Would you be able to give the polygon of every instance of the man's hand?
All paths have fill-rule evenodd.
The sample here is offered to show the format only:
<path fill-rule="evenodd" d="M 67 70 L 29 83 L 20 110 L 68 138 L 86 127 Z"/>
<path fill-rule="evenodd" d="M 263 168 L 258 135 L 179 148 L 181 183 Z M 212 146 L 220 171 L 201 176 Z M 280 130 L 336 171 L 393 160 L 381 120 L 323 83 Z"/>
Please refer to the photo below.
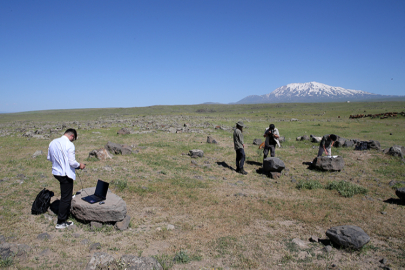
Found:
<path fill-rule="evenodd" d="M 86 166 L 86 164 L 80 163 L 80 164 L 79 168 L 83 170 Z"/>

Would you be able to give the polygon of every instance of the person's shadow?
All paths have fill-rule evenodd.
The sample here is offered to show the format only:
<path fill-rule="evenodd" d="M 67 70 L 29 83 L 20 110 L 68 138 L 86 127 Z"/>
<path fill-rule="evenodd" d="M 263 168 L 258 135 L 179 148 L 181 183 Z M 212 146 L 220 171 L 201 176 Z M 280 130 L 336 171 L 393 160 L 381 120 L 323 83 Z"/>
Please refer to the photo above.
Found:
<path fill-rule="evenodd" d="M 223 167 L 227 169 L 234 170 L 234 168 L 230 166 L 224 161 L 220 162 L 216 162 L 217 164 L 218 165 Z"/>
<path fill-rule="evenodd" d="M 384 201 L 383 202 L 391 204 L 401 205 L 405 205 L 405 202 L 400 199 L 393 198 L 389 198 L 391 199 L 388 199 Z"/>
<path fill-rule="evenodd" d="M 59 208 L 60 202 L 60 200 L 56 200 L 50 204 L 50 210 L 57 215 L 58 215 Z"/>

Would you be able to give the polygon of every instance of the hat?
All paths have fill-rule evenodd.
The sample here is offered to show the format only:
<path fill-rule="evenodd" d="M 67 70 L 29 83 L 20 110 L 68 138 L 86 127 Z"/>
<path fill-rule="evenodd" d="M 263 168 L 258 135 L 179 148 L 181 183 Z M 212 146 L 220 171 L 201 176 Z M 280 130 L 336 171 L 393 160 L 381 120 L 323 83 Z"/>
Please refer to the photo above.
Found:
<path fill-rule="evenodd" d="M 270 129 L 274 129 L 275 127 L 275 125 L 274 124 L 270 124 L 269 127 Z"/>
<path fill-rule="evenodd" d="M 238 121 L 236 124 L 241 127 L 245 127 L 244 123 L 242 121 Z"/>

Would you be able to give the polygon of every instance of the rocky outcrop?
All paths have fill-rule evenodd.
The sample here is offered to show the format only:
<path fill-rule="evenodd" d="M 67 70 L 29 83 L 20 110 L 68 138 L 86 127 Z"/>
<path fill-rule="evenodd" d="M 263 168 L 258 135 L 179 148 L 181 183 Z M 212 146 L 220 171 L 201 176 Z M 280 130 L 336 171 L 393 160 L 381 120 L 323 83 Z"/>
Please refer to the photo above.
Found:
<path fill-rule="evenodd" d="M 112 159 L 112 157 L 108 151 L 104 148 L 103 148 L 96 150 L 92 150 L 89 154 L 89 158 L 93 157 L 94 158 L 98 158 L 96 159 L 103 160 Z"/>
<path fill-rule="evenodd" d="M 109 142 L 105 145 L 105 149 L 106 149 L 110 152 L 114 154 L 128 155 L 133 153 L 132 149 L 130 146 L 118 144 L 116 143 Z"/>

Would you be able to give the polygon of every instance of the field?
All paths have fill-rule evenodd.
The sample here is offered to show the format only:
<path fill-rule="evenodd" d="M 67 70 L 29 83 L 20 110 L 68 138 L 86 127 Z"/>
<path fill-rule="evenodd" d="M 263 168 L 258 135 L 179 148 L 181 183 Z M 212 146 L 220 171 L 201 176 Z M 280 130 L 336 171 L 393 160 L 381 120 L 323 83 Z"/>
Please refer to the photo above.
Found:
<path fill-rule="evenodd" d="M 310 169 L 304 164 L 313 160 L 318 150 L 318 145 L 307 141 L 295 141 L 297 136 L 335 134 L 348 139 L 377 140 L 383 149 L 396 145 L 405 146 L 405 117 L 348 119 L 351 114 L 370 114 L 405 111 L 405 102 L 381 102 L 353 103 L 157 106 L 137 108 L 120 108 L 41 111 L 0 115 L 0 243 L 24 244 L 27 248 L 24 254 L 0 260 L 0 266 L 12 269 L 85 269 L 94 252 L 108 253 L 118 260 L 124 254 L 157 258 L 166 269 L 378 269 L 382 266 L 398 269 L 405 269 L 405 205 L 400 203 L 394 189 L 405 185 L 405 163 L 398 157 L 391 157 L 378 150 L 356 151 L 351 148 L 333 148 L 333 154 L 343 156 L 345 163 L 344 171 L 336 172 L 322 172 Z M 97 178 L 109 182 L 111 191 L 124 199 L 131 221 L 129 230 L 119 231 L 107 224 L 95 230 L 71 217 L 77 226 L 72 230 L 55 230 L 56 217 L 47 214 L 35 216 L 31 214 L 31 205 L 39 191 L 44 187 L 55 192 L 54 200 L 60 196 L 59 184 L 51 175 L 51 164 L 46 159 L 49 141 L 62 135 L 64 129 L 77 128 L 76 159 L 87 164 L 86 170 L 79 172 L 81 181 L 77 179 L 74 190 L 95 186 Z M 280 179 L 271 179 L 260 172 L 263 156 L 262 151 L 252 143 L 254 139 L 263 139 L 263 130 L 272 122 L 286 139 L 275 155 L 286 163 L 286 169 Z M 334 248 L 327 253 L 322 242 L 309 243 L 310 236 L 326 239 L 325 230 L 338 225 L 356 225 L 363 229 L 372 239 L 360 251 Z M 247 160 L 245 168 L 249 175 L 244 176 L 235 172 L 235 153 L 232 140 L 233 128 L 238 120 L 245 122 L 244 137 Z M 133 146 L 133 155 L 115 155 L 112 160 L 100 161 L 88 158 L 90 151 L 104 147 L 108 141 Z M 337 191 L 326 189 L 327 184 L 347 181 L 352 188 L 363 187 L 367 193 L 346 197 Z M 188 154 L 191 149 L 204 150 L 204 158 L 191 158 Z M 307 242 L 308 248 L 304 249 L 293 243 L 292 238 Z M 118 135 L 117 131 L 124 127 L 132 130 L 134 134 Z M 36 237 L 45 232 L 51 235 L 50 239 L 41 240 Z M 207 136 L 211 136 L 219 143 L 207 144 Z M 42 151 L 42 155 L 32 158 L 35 151 Z M 94 243 L 101 244 L 94 250 L 90 250 Z M 43 136 L 37 139 L 33 134 Z"/>

